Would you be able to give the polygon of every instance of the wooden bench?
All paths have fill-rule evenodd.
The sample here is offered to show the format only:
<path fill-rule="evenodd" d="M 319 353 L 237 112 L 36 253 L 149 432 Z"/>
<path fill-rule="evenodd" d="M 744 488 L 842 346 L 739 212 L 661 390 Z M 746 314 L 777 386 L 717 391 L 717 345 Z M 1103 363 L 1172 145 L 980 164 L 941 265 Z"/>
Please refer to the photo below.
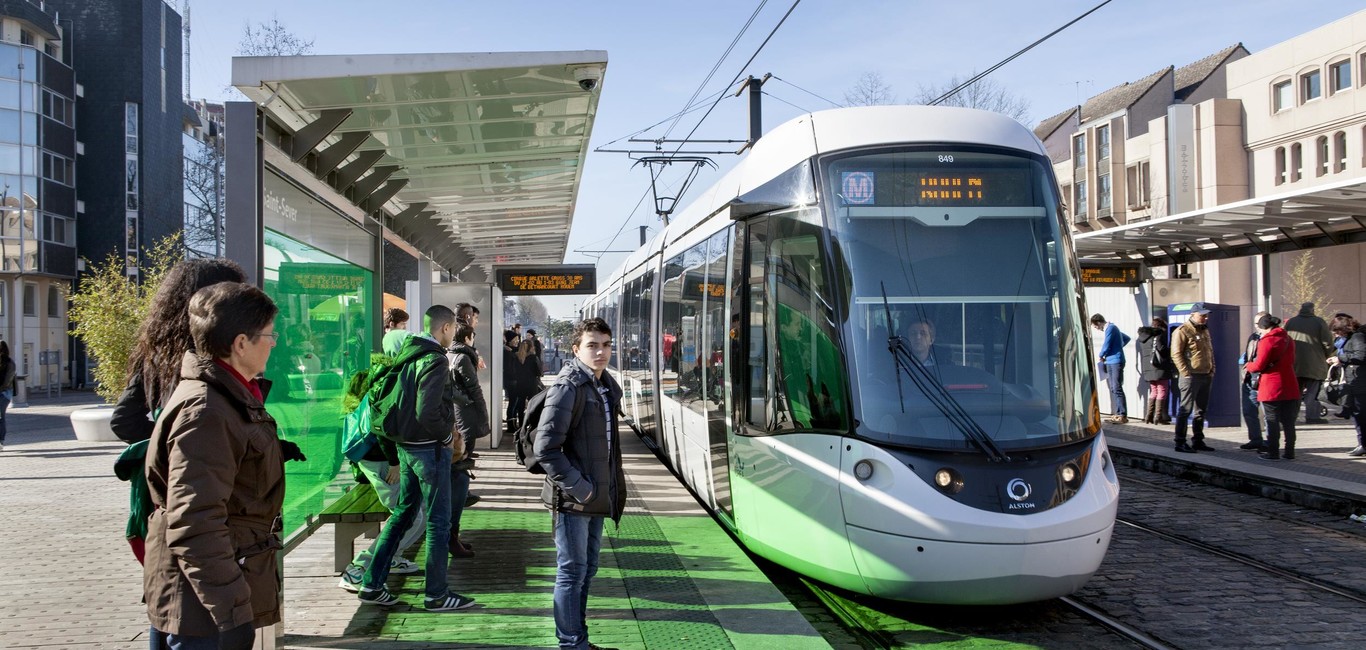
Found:
<path fill-rule="evenodd" d="M 321 512 L 317 519 L 320 524 L 335 524 L 334 555 L 334 569 L 339 573 L 343 571 L 355 556 L 354 546 L 356 538 L 363 534 L 378 535 L 379 525 L 389 517 L 390 511 L 379 500 L 372 486 L 368 484 L 360 484 L 355 486 Z"/>

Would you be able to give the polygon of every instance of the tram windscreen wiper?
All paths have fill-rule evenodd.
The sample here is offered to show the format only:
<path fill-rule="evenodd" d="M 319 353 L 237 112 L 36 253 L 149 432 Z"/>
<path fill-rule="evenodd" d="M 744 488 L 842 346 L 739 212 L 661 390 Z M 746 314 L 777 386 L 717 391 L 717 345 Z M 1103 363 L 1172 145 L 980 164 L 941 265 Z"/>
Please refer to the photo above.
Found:
<path fill-rule="evenodd" d="M 950 393 L 909 350 L 900 336 L 890 333 L 892 320 L 884 283 L 882 291 L 889 332 L 888 347 L 897 369 L 897 379 L 898 395 L 903 413 L 905 412 L 904 399 L 901 388 L 901 373 L 904 372 L 940 413 L 964 435 L 966 439 L 977 447 L 993 462 L 1010 462 L 1011 458 L 1002 451 L 985 431 Z"/>

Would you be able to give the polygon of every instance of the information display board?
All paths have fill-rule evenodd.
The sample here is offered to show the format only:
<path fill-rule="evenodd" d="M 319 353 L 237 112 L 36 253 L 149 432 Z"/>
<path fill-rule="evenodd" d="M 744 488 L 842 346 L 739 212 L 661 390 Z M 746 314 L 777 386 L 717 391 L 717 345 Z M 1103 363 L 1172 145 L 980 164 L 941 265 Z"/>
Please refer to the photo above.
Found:
<path fill-rule="evenodd" d="M 1084 265 L 1080 268 L 1083 286 L 1140 286 L 1144 281 L 1140 264 L 1111 264 L 1092 266 Z"/>
<path fill-rule="evenodd" d="M 592 295 L 596 293 L 596 269 L 594 265 L 548 265 L 524 267 L 495 267 L 496 284 L 504 295 Z"/>

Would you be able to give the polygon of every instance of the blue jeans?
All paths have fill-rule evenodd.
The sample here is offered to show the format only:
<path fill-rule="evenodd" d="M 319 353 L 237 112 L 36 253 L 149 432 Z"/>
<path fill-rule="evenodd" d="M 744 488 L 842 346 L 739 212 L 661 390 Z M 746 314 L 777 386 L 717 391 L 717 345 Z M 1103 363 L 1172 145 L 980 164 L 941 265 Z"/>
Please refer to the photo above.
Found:
<path fill-rule="evenodd" d="M 367 592 L 383 588 L 387 579 L 391 563 L 404 533 L 414 522 L 425 500 L 428 505 L 427 538 L 427 558 L 425 568 L 426 598 L 433 599 L 445 597 L 448 592 L 447 573 L 450 524 L 451 472 L 452 450 L 444 445 L 437 444 L 429 448 L 412 449 L 399 446 L 400 476 L 397 507 L 392 511 L 375 545 L 373 558 L 360 587 Z"/>
<path fill-rule="evenodd" d="M 1123 377 L 1124 363 L 1115 364 L 1105 363 L 1106 380 L 1110 388 L 1112 403 L 1112 413 L 1117 416 L 1127 416 L 1127 403 L 1123 385 Z"/>
<path fill-rule="evenodd" d="M 450 522 L 449 530 L 454 534 L 458 534 L 463 513 L 464 505 L 469 493 L 470 483 L 469 473 L 465 471 L 451 471 Z"/>
<path fill-rule="evenodd" d="M 1240 386 L 1242 414 L 1248 429 L 1249 442 L 1263 443 L 1262 420 L 1256 388 L 1251 387 L 1250 382 L 1245 382 Z"/>
<path fill-rule="evenodd" d="M 191 636 L 166 633 L 158 630 L 154 627 L 149 627 L 149 650 L 250 650 L 254 644 L 255 634 L 254 627 L 250 622 L 230 630 L 207 636 Z"/>
<path fill-rule="evenodd" d="M 7 429 L 7 424 L 5 420 L 5 416 L 8 408 L 11 402 L 11 391 L 0 391 L 0 445 L 5 441 Z"/>
<path fill-rule="evenodd" d="M 555 626 L 560 648 L 589 649 L 586 608 L 590 584 L 597 571 L 604 523 L 604 517 L 555 512 L 554 516 L 554 537 L 557 555 L 557 572 L 553 597 Z"/>

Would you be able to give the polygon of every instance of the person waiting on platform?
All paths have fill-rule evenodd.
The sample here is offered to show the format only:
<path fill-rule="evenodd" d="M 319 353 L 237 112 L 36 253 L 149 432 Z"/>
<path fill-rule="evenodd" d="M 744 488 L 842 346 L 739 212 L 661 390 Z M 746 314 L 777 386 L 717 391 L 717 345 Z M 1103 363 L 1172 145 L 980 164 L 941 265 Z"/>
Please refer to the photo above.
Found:
<path fill-rule="evenodd" d="M 1137 332 L 1137 339 L 1140 350 L 1140 371 L 1143 379 L 1148 385 L 1147 402 L 1144 423 L 1166 425 L 1171 423 L 1167 404 L 1168 400 L 1170 381 L 1174 375 L 1174 367 L 1171 362 L 1166 320 L 1159 318 L 1153 318 L 1150 327 L 1140 327 Z"/>
<path fill-rule="evenodd" d="M 1249 441 L 1240 446 L 1240 449 L 1261 451 L 1267 448 L 1263 438 L 1261 402 L 1258 398 L 1258 389 L 1260 382 L 1260 374 L 1247 370 L 1246 366 L 1256 358 L 1258 345 L 1262 331 L 1259 324 L 1262 317 L 1268 315 L 1264 310 L 1253 316 L 1253 330 L 1245 343 L 1244 352 L 1238 361 L 1243 369 L 1240 390 L 1241 410 L 1248 432 Z"/>
<path fill-rule="evenodd" d="M 381 349 L 383 353 L 392 357 L 397 355 L 406 340 L 411 334 L 406 328 L 410 318 L 408 313 L 401 308 L 394 307 L 385 309 L 383 318 L 385 333 L 382 340 Z"/>
<path fill-rule="evenodd" d="M 1346 453 L 1354 457 L 1366 456 L 1366 392 L 1366 373 L 1361 372 L 1366 360 L 1366 327 L 1361 326 L 1357 320 L 1346 314 L 1335 315 L 1331 328 L 1332 333 L 1343 341 L 1341 349 L 1336 355 L 1327 359 L 1328 364 L 1342 366 L 1346 392 L 1342 405 L 1342 414 L 1352 419 L 1356 431 L 1357 447 Z"/>
<path fill-rule="evenodd" d="M 183 355 L 179 382 L 154 426 L 146 461 L 147 484 L 156 509 L 149 518 L 144 573 L 144 595 L 151 627 L 150 640 L 153 649 L 200 647 L 247 649 L 253 646 L 255 628 L 268 626 L 280 621 L 276 551 L 281 548 L 281 514 L 285 492 L 284 461 L 277 438 L 277 424 L 263 404 L 270 383 L 260 377 L 276 343 L 274 323 L 278 308 L 262 290 L 244 283 L 218 283 L 197 292 L 189 303 L 189 325 L 196 349 Z"/>
<path fill-rule="evenodd" d="M 1105 372 L 1106 380 L 1110 390 L 1112 403 L 1112 416 L 1110 422 L 1116 424 L 1124 424 L 1128 422 L 1127 413 L 1127 402 L 1123 384 L 1123 373 L 1126 362 L 1124 349 L 1130 341 L 1130 337 L 1113 324 L 1107 322 L 1103 315 L 1096 313 L 1090 319 L 1093 328 L 1104 333 L 1103 341 L 1098 355 L 1099 361 Z"/>
<path fill-rule="evenodd" d="M 1281 325 L 1280 319 L 1270 315 L 1262 315 L 1258 321 L 1257 328 L 1261 336 L 1258 342 L 1256 357 L 1247 363 L 1246 370 L 1253 373 L 1260 373 L 1257 390 L 1265 415 L 1267 449 L 1258 455 L 1267 460 L 1294 459 L 1296 436 L 1295 424 L 1301 405 L 1301 395 L 1295 374 L 1295 346 Z M 1280 451 L 1281 429 L 1285 434 L 1285 452 Z"/>
<path fill-rule="evenodd" d="M 1198 451 L 1215 451 L 1204 442 L 1205 411 L 1208 407 L 1215 363 L 1212 340 L 1206 323 L 1210 310 L 1202 303 L 1195 303 L 1187 321 L 1180 326 L 1173 335 L 1171 344 L 1172 360 L 1177 369 L 1180 404 L 1175 425 L 1175 451 L 1185 453 L 1194 453 Z M 1191 443 L 1187 444 L 1187 431 L 1188 421 L 1192 429 Z"/>
<path fill-rule="evenodd" d="M 1327 420 L 1322 417 L 1323 411 L 1318 396 L 1328 369 L 1326 359 L 1333 351 L 1331 330 L 1324 319 L 1314 314 L 1314 302 L 1303 302 L 1297 315 L 1286 320 L 1283 328 L 1294 343 L 1296 354 L 1296 377 L 1303 394 L 1302 401 L 1304 410 L 1305 424 L 1326 424 Z"/>

